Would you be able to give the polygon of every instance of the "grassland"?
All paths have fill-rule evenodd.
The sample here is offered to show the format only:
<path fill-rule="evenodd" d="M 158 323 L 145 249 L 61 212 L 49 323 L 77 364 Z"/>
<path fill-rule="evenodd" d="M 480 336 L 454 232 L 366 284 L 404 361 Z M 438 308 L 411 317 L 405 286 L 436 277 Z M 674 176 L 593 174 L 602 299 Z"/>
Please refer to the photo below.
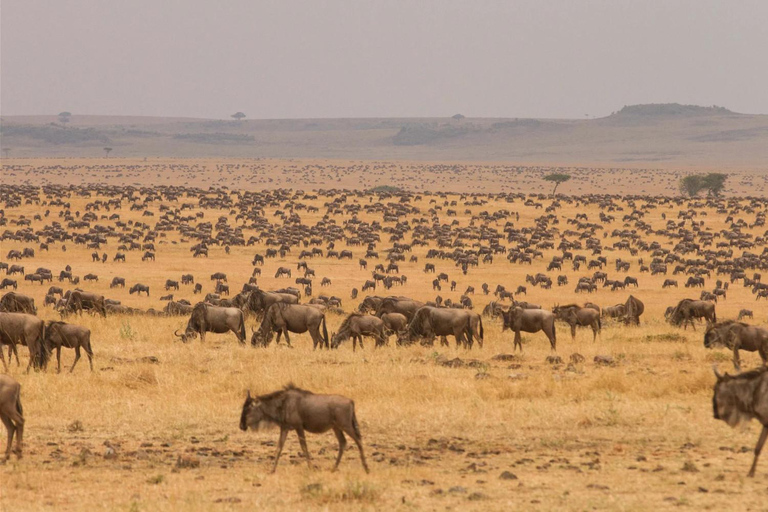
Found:
<path fill-rule="evenodd" d="M 764 510 L 768 493 L 768 462 L 759 466 L 756 479 L 745 478 L 757 433 L 756 424 L 734 431 L 711 417 L 712 362 L 730 370 L 730 353 L 704 350 L 701 331 L 682 331 L 663 322 L 663 309 L 685 297 L 699 294 L 682 288 L 662 291 L 663 276 L 639 275 L 637 257 L 606 251 L 611 266 L 617 256 L 630 261 L 641 286 L 630 291 L 646 303 L 640 328 L 627 328 L 607 321 L 596 344 L 585 329 L 572 341 L 564 325 L 558 325 L 558 352 L 564 364 L 548 364 L 549 347 L 543 335 L 524 335 L 525 351 L 508 361 L 493 356 L 512 353 L 512 335 L 486 318 L 484 347 L 470 352 L 453 347 L 367 348 L 353 353 L 348 344 L 333 352 L 313 351 L 307 335 L 295 335 L 293 350 L 280 346 L 258 349 L 238 345 L 233 335 L 209 335 L 205 342 L 180 343 L 172 334 L 186 319 L 137 316 L 76 319 L 92 330 L 96 372 L 90 373 L 82 360 L 73 374 L 49 371 L 24 375 L 25 353 L 20 368 L 13 364 L 9 372 L 21 382 L 27 424 L 25 457 L 0 467 L 0 507 L 1 511 L 52 510 L 489 510 L 512 509 L 575 510 Z M 210 273 L 226 271 L 234 290 L 251 275 L 251 256 L 265 247 L 212 248 L 209 259 L 195 259 L 173 232 L 159 242 L 156 262 L 142 262 L 138 252 L 129 253 L 125 264 L 110 261 L 116 247 L 107 245 L 108 263 L 91 263 L 90 250 L 70 244 L 66 253 L 56 243 L 25 265 L 58 270 L 71 263 L 75 274 L 97 273 L 101 280 L 88 288 L 138 308 L 159 307 L 162 283 L 189 272 L 211 292 Z M 330 473 L 337 444 L 331 433 L 307 438 L 319 470 L 307 469 L 295 437 L 290 436 L 277 474 L 268 474 L 277 431 L 241 432 L 237 426 L 246 389 L 263 394 L 291 381 L 313 391 L 344 394 L 354 399 L 372 472 L 365 475 L 353 448 L 346 455 L 338 473 Z M 458 282 L 457 292 L 441 294 L 456 300 L 467 285 L 523 284 L 526 273 L 544 272 L 553 250 L 530 266 L 511 265 L 502 256 L 463 275 L 447 260 L 435 263 Z M 353 262 L 321 259 L 309 261 L 319 278 L 329 277 L 333 284 L 321 292 L 344 297 L 344 309 L 351 312 L 358 303 L 346 297 L 370 275 L 357 266 L 358 249 Z M 419 262 L 400 264 L 409 284 L 392 291 L 421 300 L 435 299 L 423 270 L 426 248 L 416 248 Z M 493 201 L 483 206 L 464 206 L 457 194 L 444 199 L 460 201 L 456 220 L 464 227 L 480 211 L 507 208 L 520 214 L 519 226 L 530 226 L 543 210 Z M 719 318 L 734 318 L 741 307 L 755 310 L 755 323 L 765 324 L 766 314 L 749 291 L 735 285 L 717 308 Z M 548 291 L 530 287 L 526 300 L 546 306 L 588 300 L 568 286 Z M 288 280 L 271 278 L 277 265 L 295 267 L 296 255 L 268 261 L 258 285 L 266 289 L 288 285 Z M 151 286 L 150 299 L 107 288 L 113 275 Z M 59 317 L 41 304 L 47 286 L 21 284 L 19 291 L 34 296 L 44 319 Z M 600 290 L 587 298 L 603 306 L 625 301 L 629 292 Z M 565 206 L 556 212 L 562 223 L 580 211 L 597 220 L 598 207 Z M 659 229 L 677 209 L 658 208 L 643 219 Z M 43 212 L 39 205 L 4 209 L 9 221 Z M 725 228 L 725 215 L 708 208 L 705 227 L 715 230 Z M 315 224 L 325 212 L 321 197 L 318 214 L 301 213 L 303 223 Z M 122 220 L 153 221 L 123 206 Z M 595 355 L 611 355 L 617 364 L 605 367 L 592 362 Z M 206 221 L 225 215 L 235 224 L 228 210 L 204 210 Z M 3 241 L 0 254 L 31 245 Z M 71 196 L 72 209 L 83 212 L 87 199 Z M 458 367 L 442 366 L 441 361 L 458 357 L 465 363 Z M 329 315 L 329 331 L 340 325 L 343 316 Z M 585 362 L 567 365 L 573 352 L 585 356 Z M 157 357 L 158 364 L 132 362 L 147 355 Z M 183 287 L 175 296 L 193 299 L 190 287 Z M 476 309 L 481 309 L 491 297 L 475 296 Z M 430 196 L 413 203 L 426 213 Z M 588 272 L 566 271 L 571 283 Z M 746 367 L 758 364 L 757 356 L 745 355 Z M 64 366 L 72 362 L 72 351 L 63 352 Z M 620 216 L 605 231 L 624 225 Z M 54 219 L 32 222 L 36 229 Z M 159 215 L 159 202 L 148 208 Z M 604 247 L 616 240 L 608 235 Z"/>

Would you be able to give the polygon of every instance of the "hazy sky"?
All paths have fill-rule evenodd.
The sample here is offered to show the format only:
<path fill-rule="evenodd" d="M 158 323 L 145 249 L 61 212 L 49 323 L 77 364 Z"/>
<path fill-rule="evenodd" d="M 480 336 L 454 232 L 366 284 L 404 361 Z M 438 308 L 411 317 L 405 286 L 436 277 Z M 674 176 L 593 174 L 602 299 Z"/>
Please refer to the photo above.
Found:
<path fill-rule="evenodd" d="M 240 109 L 252 118 L 448 116 L 457 113 L 486 117 L 581 117 L 606 115 L 626 104 L 672 102 L 725 106 L 739 112 L 768 114 L 768 0 L 633 0 L 433 1 L 147 0 L 0 0 L 0 114 L 55 114 L 66 109 L 74 114 L 146 115 L 224 118 Z"/>

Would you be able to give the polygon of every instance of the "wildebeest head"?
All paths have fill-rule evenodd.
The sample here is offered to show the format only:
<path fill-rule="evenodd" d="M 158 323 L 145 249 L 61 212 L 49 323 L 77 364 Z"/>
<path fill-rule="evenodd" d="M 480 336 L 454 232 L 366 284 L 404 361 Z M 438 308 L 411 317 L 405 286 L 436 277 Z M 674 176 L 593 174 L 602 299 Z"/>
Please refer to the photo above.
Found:
<path fill-rule="evenodd" d="M 191 339 L 195 339 L 200 334 L 204 328 L 204 323 L 206 311 L 206 308 L 204 304 L 198 304 L 193 310 L 185 330 L 183 334 L 178 334 L 178 329 L 174 334 L 180 338 L 183 343 Z"/>
<path fill-rule="evenodd" d="M 278 419 L 285 413 L 280 410 L 285 408 L 285 395 L 283 391 L 279 391 L 271 394 L 260 397 L 252 397 L 249 390 L 246 397 L 241 414 L 240 429 L 245 431 L 249 428 L 254 429 L 258 429 L 260 425 L 277 423 Z"/>
<path fill-rule="evenodd" d="M 519 306 L 510 307 L 510 308 L 502 314 L 503 323 L 502 330 L 504 331 L 514 328 L 514 324 L 519 317 L 523 313 L 523 309 Z"/>
<path fill-rule="evenodd" d="M 259 401 L 251 396 L 249 389 L 242 409 L 240 424 L 240 429 L 246 432 L 249 426 L 254 429 L 258 428 L 259 424 L 263 419 L 263 414 L 259 407 Z"/>
<path fill-rule="evenodd" d="M 738 426 L 741 422 L 750 420 L 752 416 L 747 413 L 744 406 L 750 404 L 752 397 L 750 392 L 735 379 L 728 374 L 722 375 L 718 372 L 717 367 L 712 367 L 718 382 L 714 385 L 713 402 L 713 414 L 714 418 L 726 422 L 729 426 L 734 427 Z"/>

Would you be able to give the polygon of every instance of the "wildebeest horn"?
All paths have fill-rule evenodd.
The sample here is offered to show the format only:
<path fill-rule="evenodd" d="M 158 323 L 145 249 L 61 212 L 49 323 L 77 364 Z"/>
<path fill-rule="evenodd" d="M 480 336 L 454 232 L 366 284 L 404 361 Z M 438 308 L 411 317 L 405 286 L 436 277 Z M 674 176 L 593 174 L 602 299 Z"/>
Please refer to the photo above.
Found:
<path fill-rule="evenodd" d="M 250 390 L 247 390 L 247 399 L 251 399 L 251 395 Z"/>
<path fill-rule="evenodd" d="M 712 366 L 714 373 L 718 380 L 718 381 L 723 379 L 725 377 L 719 373 L 718 369 L 716 364 L 713 364 Z"/>
<path fill-rule="evenodd" d="M 257 330 L 253 327 L 255 326 L 251 326 L 252 333 L 255 333 L 256 331 Z"/>
<path fill-rule="evenodd" d="M 182 335 L 178 334 L 178 330 L 177 329 L 174 333 L 174 335 L 176 335 L 178 337 L 182 337 Z"/>

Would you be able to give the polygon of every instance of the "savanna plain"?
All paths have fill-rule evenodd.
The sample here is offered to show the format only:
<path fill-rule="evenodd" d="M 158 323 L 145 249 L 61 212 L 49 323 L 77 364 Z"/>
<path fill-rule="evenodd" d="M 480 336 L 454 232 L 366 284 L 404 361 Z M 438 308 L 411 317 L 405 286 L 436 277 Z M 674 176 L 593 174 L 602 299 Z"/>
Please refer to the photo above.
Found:
<path fill-rule="evenodd" d="M 239 344 L 231 332 L 183 343 L 173 333 L 185 327 L 187 318 L 145 315 L 75 316 L 66 320 L 91 328 L 95 371 L 91 372 L 85 355 L 71 374 L 72 350 L 63 350 L 61 374 L 52 363 L 46 371 L 25 373 L 27 350 L 21 347 L 21 367 L 13 360 L 7 372 L 21 383 L 26 426 L 24 456 L 0 466 L 0 511 L 53 510 L 535 510 L 768 510 L 768 459 L 758 466 L 756 478 L 746 478 L 759 428 L 755 422 L 734 430 L 712 417 L 713 364 L 733 373 L 730 351 L 703 348 L 703 323 L 685 331 L 664 321 L 664 310 L 685 297 L 698 298 L 700 290 L 684 288 L 685 276 L 641 274 L 639 259 L 650 262 L 651 252 L 612 248 L 623 239 L 614 230 L 636 230 L 642 240 L 672 250 L 677 240 L 638 227 L 637 220 L 623 217 L 642 210 L 642 221 L 660 231 L 682 211 L 696 210 L 701 229 L 718 233 L 731 227 L 725 220 L 736 205 L 748 206 L 750 199 L 660 201 L 642 196 L 613 196 L 611 210 L 584 196 L 510 195 L 443 193 L 436 190 L 397 195 L 386 192 L 305 191 L 265 204 L 264 218 L 278 226 L 291 211 L 310 227 L 324 220 L 342 226 L 353 218 L 384 227 L 367 271 L 358 266 L 367 248 L 336 241 L 336 250 L 352 250 L 353 260 L 318 257 L 305 260 L 317 275 L 314 293 L 339 296 L 345 313 L 353 312 L 366 294 L 350 299 L 352 287 L 360 288 L 392 245 L 387 228 L 421 218 L 477 234 L 484 224 L 502 232 L 508 221 L 515 229 L 532 228 L 540 217 L 550 216 L 555 248 L 546 249 L 530 264 L 510 263 L 502 253 L 463 274 L 450 259 L 426 258 L 437 242 L 414 246 L 399 267 L 408 283 L 375 293 L 432 301 L 437 294 L 457 302 L 469 285 L 477 291 L 470 297 L 478 314 L 495 296 L 482 294 L 481 284 L 515 290 L 530 274 L 567 275 L 570 285 L 547 290 L 527 284 L 527 294 L 516 297 L 550 309 L 556 304 L 594 302 L 603 307 L 625 302 L 630 293 L 646 304 L 639 328 L 605 319 L 595 343 L 590 329 L 579 329 L 574 340 L 565 324 L 557 322 L 557 363 L 543 333 L 523 334 L 523 351 L 513 354 L 513 333 L 502 330 L 502 320 L 484 317 L 484 343 L 469 350 L 453 345 L 397 347 L 394 335 L 387 346 L 376 349 L 372 340 L 353 353 L 350 341 L 333 350 L 313 350 L 308 334 L 293 334 L 291 348 L 273 342 L 267 349 Z M 163 309 L 164 281 L 192 273 L 205 294 L 214 290 L 213 272 L 225 272 L 234 295 L 252 275 L 254 254 L 266 254 L 265 238 L 251 246 L 209 246 L 209 258 L 194 258 L 189 248 L 196 242 L 173 229 L 157 232 L 155 261 L 141 261 L 142 251 L 127 251 L 125 263 L 112 261 L 119 242 L 113 237 L 97 251 L 109 254 L 105 263 L 91 261 L 92 250 L 82 245 L 54 243 L 44 252 L 33 242 L 0 240 L 0 261 L 11 250 L 35 247 L 36 257 L 21 262 L 29 269 L 48 267 L 55 276 L 69 263 L 75 275 L 97 274 L 100 280 L 80 286 L 138 309 Z M 262 395 L 290 383 L 315 392 L 340 394 L 353 398 L 371 472 L 366 474 L 351 442 L 338 472 L 331 472 L 338 445 L 332 433 L 307 436 L 314 470 L 303 459 L 295 433 L 290 434 L 276 473 L 270 474 L 278 433 L 275 428 L 244 432 L 237 428 L 246 391 Z M 230 227 L 242 226 L 244 240 L 261 234 L 229 206 L 219 208 L 200 203 L 200 197 L 227 197 L 237 206 L 240 190 L 224 177 L 169 202 L 161 187 L 187 185 L 183 179 L 132 185 L 135 203 L 123 197 L 121 209 L 90 208 L 98 217 L 90 226 L 134 222 L 145 222 L 153 230 L 160 219 L 188 203 L 189 225 L 225 219 Z M 593 269 L 546 271 L 561 239 L 578 240 L 581 234 L 568 220 L 585 213 L 607 258 L 609 279 L 638 278 L 638 288 L 582 294 L 573 291 L 579 277 L 593 275 Z M 9 206 L 10 189 L 3 189 L 3 231 L 17 232 L 24 218 L 34 231 L 64 219 L 41 188 L 38 200 Z M 754 323 L 764 325 L 768 319 L 763 302 L 737 282 L 716 305 L 718 319 L 735 318 L 742 308 L 754 310 Z M 89 204 L 121 197 L 126 188 L 107 189 L 95 179 L 64 191 L 71 212 L 85 214 Z M 281 265 L 296 270 L 301 245 L 281 257 L 266 259 L 258 285 L 265 291 L 294 285 L 293 279 L 272 277 Z M 42 304 L 48 286 L 19 280 L 18 292 L 34 297 L 41 319 L 60 319 L 59 314 Z M 6 186 L 34 180 L 47 161 L 26 160 L 2 181 Z M 761 202 L 733 216 L 746 222 L 741 232 L 762 237 L 765 226 L 747 227 L 766 206 Z M 408 204 L 414 212 L 392 221 L 366 205 Z M 455 291 L 431 289 L 435 275 L 423 272 L 428 262 L 457 282 Z M 361 206 L 360 213 L 334 213 L 329 204 L 339 197 Z M 328 331 L 336 331 L 346 315 L 328 312 Z M 150 286 L 149 298 L 128 293 L 135 282 Z M 469 250 L 488 243 L 477 238 L 454 238 Z M 761 364 L 756 354 L 741 353 L 744 369 Z M 197 302 L 191 286 L 184 285 L 173 295 Z M 108 288 L 114 276 L 125 277 L 127 288 Z M 662 289 L 663 279 L 676 277 L 680 288 Z M 529 187 L 548 194 L 551 185 L 540 180 Z M 631 262 L 629 271 L 614 271 L 618 259 Z M 503 210 L 509 215 L 493 220 L 480 215 Z M 704 288 L 711 291 L 718 276 L 712 274 Z M 259 321 L 246 317 L 248 335 Z M 612 364 L 597 364 L 594 356 L 606 356 Z M 591 249 L 572 251 L 593 260 Z M 614 217 L 606 223 L 598 219 L 601 212 Z M 412 243 L 412 229 L 399 243 Z M 331 286 L 318 286 L 324 276 Z"/>

